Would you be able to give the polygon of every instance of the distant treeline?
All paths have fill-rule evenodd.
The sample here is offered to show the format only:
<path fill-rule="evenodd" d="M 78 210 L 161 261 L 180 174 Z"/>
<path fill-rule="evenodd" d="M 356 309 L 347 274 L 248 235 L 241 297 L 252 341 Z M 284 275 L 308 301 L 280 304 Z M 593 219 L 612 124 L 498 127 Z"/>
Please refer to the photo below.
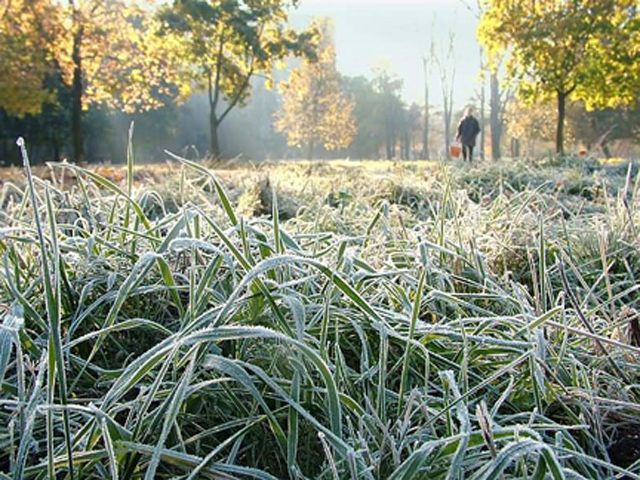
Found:
<path fill-rule="evenodd" d="M 196 94 L 183 104 L 170 103 L 158 109 L 136 114 L 127 114 L 115 109 L 93 106 L 84 114 L 84 145 L 86 162 L 124 162 L 127 145 L 127 133 L 130 123 L 134 122 L 134 144 L 137 160 L 145 162 L 165 160 L 166 156 L 163 152 L 167 149 L 190 158 L 201 158 L 211 155 L 206 94 Z M 382 74 L 373 81 L 363 77 L 341 77 L 341 84 L 346 94 L 354 103 L 353 115 L 357 129 L 349 147 L 328 151 L 319 143 L 313 155 L 318 158 L 350 157 L 355 158 L 422 158 L 422 109 L 417 105 L 405 105 L 400 98 L 398 82 L 392 91 L 380 92 L 375 88 L 376 82 L 386 82 L 386 74 Z M 286 134 L 275 131 L 275 119 L 281 108 L 282 96 L 277 89 L 266 89 L 262 79 L 255 79 L 251 100 L 242 108 L 234 109 L 220 128 L 220 153 L 225 158 L 239 157 L 256 160 L 305 157 L 308 153 L 307 148 L 288 147 Z M 20 135 L 26 138 L 34 159 L 38 162 L 72 159 L 72 146 L 69 132 L 70 110 L 62 103 L 55 106 L 46 106 L 40 115 L 28 115 L 21 118 L 0 111 L 0 157 L 4 164 L 16 164 L 19 160 L 14 140 Z"/>
<path fill-rule="evenodd" d="M 199 94 L 180 105 L 172 104 L 145 113 L 127 114 L 114 109 L 91 107 L 84 116 L 86 161 L 119 163 L 125 160 L 128 127 L 135 121 L 134 146 L 138 162 L 164 161 L 166 149 L 191 158 L 201 158 L 210 155 L 207 95 Z M 354 103 L 353 113 L 357 131 L 349 147 L 327 152 L 320 144 L 314 153 L 317 158 L 349 157 L 356 159 L 367 158 L 423 159 L 423 107 L 415 104 L 407 105 L 401 100 L 397 87 L 390 92 L 381 93 L 376 86 L 387 81 L 386 73 L 380 72 L 373 80 L 362 77 L 340 77 L 345 92 Z M 234 110 L 220 129 L 221 152 L 224 157 L 257 160 L 307 157 L 307 149 L 287 146 L 287 136 L 275 130 L 274 119 L 281 108 L 282 96 L 278 89 L 266 89 L 262 79 L 254 81 L 252 98 L 245 107 Z M 17 164 L 19 160 L 14 140 L 21 135 L 27 139 L 34 160 L 40 162 L 71 159 L 71 139 L 69 133 L 70 111 L 63 104 L 46 107 L 40 115 L 28 115 L 22 118 L 11 116 L 0 110 L 0 161 L 4 164 Z M 590 113 L 578 102 L 572 102 L 568 108 L 567 121 L 567 136 L 572 145 L 581 145 L 602 155 L 631 155 L 640 141 L 640 110 L 636 108 L 598 110 Z M 526 106 L 512 99 L 505 112 L 503 147 L 505 155 L 536 156 L 552 151 L 555 128 L 553 104 Z M 446 154 L 442 111 L 435 109 L 430 118 L 430 158 L 444 158 Z M 486 156 L 490 157 L 490 124 L 488 116 L 482 122 L 486 132 Z M 461 109 L 455 111 L 454 120 L 461 114 Z"/>

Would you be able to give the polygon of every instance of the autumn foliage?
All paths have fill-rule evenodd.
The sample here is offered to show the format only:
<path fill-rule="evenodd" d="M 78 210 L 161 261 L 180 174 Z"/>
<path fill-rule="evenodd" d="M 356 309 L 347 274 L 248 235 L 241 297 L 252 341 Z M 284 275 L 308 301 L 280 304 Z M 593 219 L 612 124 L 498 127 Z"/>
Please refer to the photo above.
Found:
<path fill-rule="evenodd" d="M 297 148 L 307 147 L 309 158 L 312 158 L 315 147 L 320 146 L 329 151 L 347 148 L 353 140 L 357 131 L 354 115 L 354 104 L 343 92 L 340 76 L 336 67 L 336 56 L 326 24 L 319 29 L 324 32 L 324 41 L 320 48 L 317 61 L 305 60 L 300 67 L 294 70 L 287 81 L 282 83 L 283 103 L 281 111 L 277 114 L 276 129 L 286 135 L 288 144 Z"/>
<path fill-rule="evenodd" d="M 636 102 L 640 88 L 640 19 L 636 0 L 578 0 L 569 2 L 561 0 L 530 1 L 508 0 L 484 0 L 478 37 L 493 57 L 508 54 L 507 74 L 518 81 L 520 97 L 529 103 L 554 98 L 557 103 L 556 153 L 564 153 L 564 133 L 566 106 L 569 100 L 582 100 L 589 109 L 623 106 Z"/>
<path fill-rule="evenodd" d="M 93 104 L 131 113 L 162 107 L 170 99 L 181 103 L 198 91 L 206 91 L 209 97 L 212 154 L 220 154 L 217 134 L 219 125 L 233 108 L 246 102 L 251 94 L 251 80 L 254 75 L 270 76 L 274 68 L 290 55 L 313 57 L 316 33 L 312 30 L 298 32 L 288 26 L 288 9 L 296 4 L 296 0 L 268 0 L 253 2 L 234 0 L 196 0 L 168 2 L 130 2 L 122 0 L 71 0 L 67 2 L 52 0 L 17 0 L 9 2 L 0 19 L 0 108 L 12 115 L 39 114 L 45 104 L 55 104 L 61 100 L 50 84 L 60 80 L 70 92 L 74 158 L 81 161 L 83 155 L 82 114 Z"/>

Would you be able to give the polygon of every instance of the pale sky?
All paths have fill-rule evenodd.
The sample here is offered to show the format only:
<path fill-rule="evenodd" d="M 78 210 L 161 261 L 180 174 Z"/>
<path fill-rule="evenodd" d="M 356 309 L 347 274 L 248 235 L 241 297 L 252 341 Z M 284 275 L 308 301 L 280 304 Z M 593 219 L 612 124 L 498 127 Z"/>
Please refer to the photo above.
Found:
<path fill-rule="evenodd" d="M 370 77 L 373 66 L 387 63 L 392 71 L 404 80 L 403 94 L 405 101 L 423 104 L 424 96 L 422 58 L 428 51 L 432 36 L 440 43 L 446 43 L 450 31 L 455 32 L 455 52 L 456 77 L 454 97 L 456 110 L 463 108 L 479 86 L 479 48 L 475 36 L 477 19 L 464 5 L 461 0 L 301 0 L 300 6 L 290 14 L 292 22 L 299 26 L 307 23 L 315 16 L 327 16 L 334 20 L 338 69 L 349 76 L 362 75 Z M 442 104 L 439 78 L 435 71 L 430 80 L 431 91 L 430 103 L 436 105 Z"/>

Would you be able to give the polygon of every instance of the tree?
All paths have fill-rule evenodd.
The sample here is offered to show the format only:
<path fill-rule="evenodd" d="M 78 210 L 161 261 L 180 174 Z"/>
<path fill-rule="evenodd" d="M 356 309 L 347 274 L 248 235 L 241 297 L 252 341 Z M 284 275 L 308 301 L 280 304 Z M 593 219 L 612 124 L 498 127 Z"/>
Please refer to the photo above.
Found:
<path fill-rule="evenodd" d="M 491 71 L 490 76 L 490 119 L 491 141 L 491 154 L 493 160 L 499 160 L 501 157 L 501 143 L 503 130 L 504 106 L 503 108 L 504 103 L 501 99 L 501 94 L 500 85 L 497 73 Z"/>
<path fill-rule="evenodd" d="M 316 33 L 313 29 L 299 32 L 287 27 L 289 8 L 297 5 L 297 0 L 175 0 L 172 4 L 162 9 L 160 15 L 163 27 L 161 33 L 165 41 L 172 47 L 169 54 L 172 66 L 168 73 L 178 87 L 180 100 L 185 100 L 197 91 L 206 91 L 208 95 L 211 155 L 220 156 L 219 127 L 232 109 L 246 102 L 251 94 L 251 80 L 254 75 L 266 76 L 270 83 L 273 68 L 289 55 L 313 57 Z M 227 105 L 221 106 L 221 100 L 225 100 Z"/>
<path fill-rule="evenodd" d="M 423 126 L 422 145 L 423 143 L 422 152 L 422 157 L 428 160 L 430 156 L 429 151 L 429 143 L 430 139 L 429 132 L 430 111 L 429 98 L 429 67 L 431 62 L 431 58 L 423 57 L 424 85 L 424 111 Z"/>
<path fill-rule="evenodd" d="M 403 85 L 403 81 L 390 72 L 388 66 L 380 66 L 373 71 L 375 75 L 372 84 L 374 89 L 378 94 L 380 99 L 378 107 L 382 121 L 386 156 L 387 160 L 395 159 L 396 154 L 397 143 L 402 130 L 403 115 L 405 107 L 400 96 L 400 91 Z"/>
<path fill-rule="evenodd" d="M 480 63 L 480 91 L 478 96 L 480 105 L 479 112 L 479 122 L 481 130 L 480 131 L 479 154 L 480 160 L 485 161 L 485 117 L 486 95 L 486 89 L 485 87 L 486 83 L 485 76 L 485 54 L 482 46 L 479 51 Z"/>
<path fill-rule="evenodd" d="M 384 142 L 385 131 L 384 122 L 384 111 L 382 103 L 382 97 L 375 89 L 372 81 L 362 76 L 356 77 L 343 77 L 343 83 L 345 92 L 354 104 L 354 115 L 357 126 L 357 132 L 347 154 L 356 158 L 378 158 L 380 149 Z"/>
<path fill-rule="evenodd" d="M 40 113 L 44 104 L 54 102 L 56 93 L 45 86 L 45 80 L 50 71 L 49 53 L 55 26 L 55 9 L 47 0 L 13 0 L 7 3 L 0 18 L 0 99 L 0 106 L 7 114 L 22 117 L 28 114 L 34 115 Z"/>
<path fill-rule="evenodd" d="M 571 98 L 584 100 L 592 108 L 598 106 L 612 106 L 627 103 L 638 94 L 640 82 L 638 51 L 628 46 L 638 44 L 639 19 L 635 0 L 555 0 L 526 2 L 511 0 L 483 0 L 483 10 L 479 30 L 479 38 L 492 55 L 509 52 L 507 69 L 510 76 L 520 80 L 519 91 L 521 97 L 531 102 L 537 99 L 547 99 L 554 95 L 557 104 L 556 153 L 564 154 L 564 132 L 567 101 Z"/>
<path fill-rule="evenodd" d="M 410 159 L 415 157 L 415 145 L 420 143 L 424 144 L 423 108 L 415 103 L 407 107 L 400 97 L 400 89 L 403 83 L 385 68 L 381 67 L 374 70 L 376 76 L 371 81 L 364 77 L 345 78 L 345 89 L 354 102 L 354 114 L 358 129 L 352 145 L 347 153 L 351 156 L 357 158 L 378 158 L 382 148 L 386 158 L 391 159 L 395 158 L 399 149 L 399 157 L 403 159 Z M 418 156 L 423 154 L 419 151 Z"/>
<path fill-rule="evenodd" d="M 84 146 L 82 122 L 83 112 L 92 104 L 100 104 L 130 112 L 162 106 L 161 96 L 171 94 L 169 83 L 164 82 L 165 56 L 156 52 L 163 43 L 148 35 L 148 12 L 122 0 L 70 0 L 66 3 L 54 0 L 13 0 L 0 21 L 0 66 L 4 72 L 0 84 L 0 106 L 12 115 L 39 114 L 45 104 L 57 104 L 61 100 L 58 89 L 54 89 L 49 85 L 59 79 L 70 89 L 71 131 L 74 159 L 81 162 L 84 158 Z"/>
<path fill-rule="evenodd" d="M 123 0 L 112 0 L 108 2 L 97 0 L 69 0 L 68 4 L 59 8 L 60 29 L 53 52 L 58 67 L 66 84 L 71 87 L 71 126 L 74 157 L 77 162 L 84 159 L 83 112 L 92 104 L 99 104 L 131 113 L 163 106 L 163 98 L 172 95 L 172 86 L 165 80 L 164 72 L 168 66 L 163 50 L 163 43 L 151 33 L 153 20 L 147 11 Z"/>
<path fill-rule="evenodd" d="M 431 45 L 432 55 L 440 77 L 440 83 L 443 101 L 443 115 L 446 157 L 450 159 L 450 147 L 452 135 L 451 128 L 452 122 L 454 87 L 456 71 L 454 56 L 454 45 L 455 35 L 450 31 L 447 48 L 436 51 L 435 40 Z"/>
<path fill-rule="evenodd" d="M 308 149 L 308 158 L 312 160 L 316 144 L 320 144 L 327 150 L 334 150 L 348 147 L 352 142 L 357 130 L 353 115 L 354 103 L 343 93 L 340 76 L 336 67 L 335 51 L 326 23 L 318 25 L 322 33 L 322 44 L 316 61 L 304 60 L 300 67 L 292 71 L 289 79 L 281 84 L 283 99 L 282 108 L 276 116 L 276 130 L 286 135 L 288 144 L 299 148 L 305 145 Z"/>
<path fill-rule="evenodd" d="M 491 153 L 492 160 L 499 160 L 502 156 L 502 139 L 505 128 L 505 114 L 508 104 L 513 100 L 513 86 L 510 82 L 505 85 L 501 85 L 501 78 L 504 77 L 501 66 L 502 62 L 501 60 L 494 61 L 486 68 L 489 72 L 489 86 L 490 90 L 489 103 L 489 114 Z"/>

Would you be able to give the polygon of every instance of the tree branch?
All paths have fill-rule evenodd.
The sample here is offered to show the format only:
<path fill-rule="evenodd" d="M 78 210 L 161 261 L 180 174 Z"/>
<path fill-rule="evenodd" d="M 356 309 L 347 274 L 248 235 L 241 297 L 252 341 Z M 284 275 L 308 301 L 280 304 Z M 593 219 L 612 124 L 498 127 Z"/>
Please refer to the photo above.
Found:
<path fill-rule="evenodd" d="M 226 108 L 219 118 L 218 122 L 222 122 L 222 121 L 236 105 L 239 101 L 249 84 L 250 79 L 253 74 L 253 66 L 252 66 L 246 76 L 241 86 L 236 93 L 236 94 Z"/>
<path fill-rule="evenodd" d="M 482 14 L 482 7 L 479 1 L 475 2 L 478 4 L 476 4 L 477 10 L 476 10 L 469 4 L 467 0 L 459 0 L 459 4 L 460 2 L 475 18 L 479 19 Z"/>

